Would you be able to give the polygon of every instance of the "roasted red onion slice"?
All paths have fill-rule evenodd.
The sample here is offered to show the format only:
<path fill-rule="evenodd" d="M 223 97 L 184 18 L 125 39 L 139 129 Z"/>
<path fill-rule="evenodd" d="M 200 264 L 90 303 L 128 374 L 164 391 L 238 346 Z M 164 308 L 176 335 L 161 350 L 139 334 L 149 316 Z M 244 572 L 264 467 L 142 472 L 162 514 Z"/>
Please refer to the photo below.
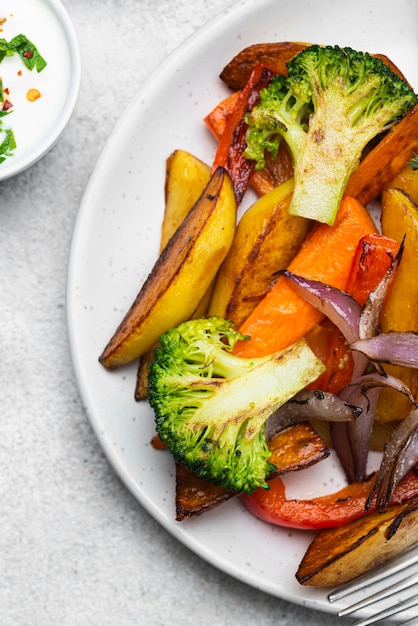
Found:
<path fill-rule="evenodd" d="M 358 325 L 361 312 L 361 307 L 358 303 L 352 296 L 345 292 L 319 281 L 308 279 L 294 274 L 287 270 L 281 270 L 279 274 L 292 281 L 292 287 L 297 293 L 313 306 L 320 311 L 334 323 L 350 344 L 359 338 L 358 331 Z"/>
<path fill-rule="evenodd" d="M 339 396 L 350 405 L 355 405 L 362 409 L 361 415 L 355 422 L 345 423 L 333 423 L 330 427 L 333 444 L 349 482 L 360 482 L 366 479 L 367 462 L 377 401 L 382 387 L 390 387 L 407 396 L 411 400 L 411 405 L 416 406 L 413 396 L 409 388 L 398 379 L 389 375 L 383 376 L 377 373 L 363 375 L 342 390 Z"/>
<path fill-rule="evenodd" d="M 366 506 L 368 509 L 375 495 L 376 497 L 376 509 L 383 510 L 387 505 L 395 488 L 400 481 L 408 472 L 412 468 L 418 463 L 418 411 L 416 408 L 402 421 L 389 438 L 385 447 L 384 454 L 375 484 L 369 496 Z"/>
<path fill-rule="evenodd" d="M 312 419 L 336 422 L 339 421 L 353 421 L 359 417 L 361 411 L 357 406 L 349 405 L 337 395 L 320 391 L 304 390 L 297 394 L 290 400 L 283 405 L 268 418 L 265 427 L 265 435 L 267 442 L 282 430 L 292 424 L 308 421 Z"/>
<path fill-rule="evenodd" d="M 386 374 L 381 364 L 388 363 L 411 367 L 418 367 L 418 333 L 390 333 L 378 335 L 380 317 L 385 299 L 393 280 L 402 257 L 403 242 L 384 277 L 370 294 L 363 308 L 347 293 L 320 282 L 295 275 L 287 270 L 279 273 L 291 281 L 296 292 L 331 320 L 344 336 L 353 352 L 354 366 L 352 383 L 339 392 L 339 397 L 349 405 L 359 407 L 361 414 L 356 420 L 332 422 L 330 427 L 334 445 L 349 482 L 366 480 L 366 468 L 376 406 L 382 387 L 390 387 L 407 396 L 411 402 L 411 406 L 418 406 L 409 388 L 398 379 Z M 391 453 L 393 468 L 387 462 L 382 468 L 381 473 L 379 496 L 381 502 L 386 502 L 386 494 L 390 492 L 404 470 L 418 461 L 418 434 L 408 442 L 408 454 L 403 454 L 399 444 L 393 443 L 393 448 L 398 444 L 399 452 L 398 463 L 394 460 L 396 451 Z M 371 361 L 377 371 L 369 374 L 363 374 Z"/>
<path fill-rule="evenodd" d="M 350 349 L 358 351 L 365 355 L 369 360 L 379 363 L 384 363 L 403 366 L 407 367 L 418 368 L 418 333 L 412 332 L 398 332 L 392 331 L 387 333 L 383 333 L 367 339 L 361 339 L 354 342 L 350 345 Z"/>

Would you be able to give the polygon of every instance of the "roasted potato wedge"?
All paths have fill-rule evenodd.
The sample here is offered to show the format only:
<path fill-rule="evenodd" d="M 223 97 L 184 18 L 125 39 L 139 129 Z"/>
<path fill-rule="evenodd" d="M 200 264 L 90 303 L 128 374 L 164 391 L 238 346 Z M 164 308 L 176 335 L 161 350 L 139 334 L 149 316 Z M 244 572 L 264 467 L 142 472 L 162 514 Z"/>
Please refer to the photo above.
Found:
<path fill-rule="evenodd" d="M 160 250 L 162 251 L 183 220 L 199 198 L 203 190 L 210 180 L 211 172 L 210 167 L 199 159 L 187 151 L 178 149 L 172 153 L 166 162 L 165 201 L 165 209 L 162 226 L 161 235 L 161 243 Z"/>
<path fill-rule="evenodd" d="M 231 246 L 235 231 L 237 208 L 231 179 L 223 168 L 218 168 L 211 178 L 203 193 L 168 243 L 159 257 L 138 295 L 99 358 L 100 362 L 107 368 L 114 368 L 135 360 L 154 346 L 163 332 L 190 318 L 196 309 L 196 305 L 206 293 Z"/>
<path fill-rule="evenodd" d="M 344 526 L 325 530 L 318 533 L 310 545 L 297 571 L 296 578 L 302 585 L 323 586 L 336 586 L 349 581 L 392 558 L 418 541 L 418 498 L 414 498 L 401 504 L 388 507 L 383 513 L 371 513 Z"/>
<path fill-rule="evenodd" d="M 212 299 L 209 308 L 209 312 L 231 320 L 239 327 L 250 314 L 272 285 L 275 272 L 288 266 L 304 239 L 311 225 L 310 221 L 304 218 L 289 215 L 288 208 L 293 189 L 293 180 L 289 180 L 257 200 L 243 215 L 238 224 L 234 240 L 230 250 L 219 271 Z"/>
<path fill-rule="evenodd" d="M 382 332 L 395 331 L 411 331 L 418 332 L 418 312 L 417 308 L 418 296 L 418 206 L 404 190 L 392 187 L 385 190 L 382 195 L 382 208 L 381 221 L 383 233 L 399 241 L 405 236 L 404 251 L 392 288 L 384 308 L 381 324 Z M 376 416 L 382 422 L 387 422 L 403 419 L 412 409 L 411 403 L 407 397 L 388 388 L 381 391 Z M 410 389 L 416 399 L 418 396 L 418 369 L 389 365 L 384 365 L 385 371 L 401 379 Z M 418 170 L 416 178 L 418 182 Z"/>
<path fill-rule="evenodd" d="M 273 455 L 269 459 L 276 467 L 276 475 L 305 468 L 329 456 L 329 449 L 313 428 L 306 422 L 290 427 L 279 433 L 268 443 Z M 181 521 L 209 510 L 238 494 L 234 491 L 230 491 L 197 477 L 194 473 L 180 465 L 176 465 L 176 520 Z"/>
<path fill-rule="evenodd" d="M 209 181 L 211 173 L 210 167 L 189 152 L 178 149 L 171 154 L 166 161 L 165 196 L 165 209 L 161 231 L 160 254 L 168 242 L 200 196 Z M 150 351 L 140 356 L 134 397 L 138 401 L 146 398 L 148 393 L 148 374 L 150 364 L 153 360 L 153 348 Z M 206 312 L 210 299 L 213 287 L 212 286 L 197 305 L 196 316 L 201 316 Z"/>

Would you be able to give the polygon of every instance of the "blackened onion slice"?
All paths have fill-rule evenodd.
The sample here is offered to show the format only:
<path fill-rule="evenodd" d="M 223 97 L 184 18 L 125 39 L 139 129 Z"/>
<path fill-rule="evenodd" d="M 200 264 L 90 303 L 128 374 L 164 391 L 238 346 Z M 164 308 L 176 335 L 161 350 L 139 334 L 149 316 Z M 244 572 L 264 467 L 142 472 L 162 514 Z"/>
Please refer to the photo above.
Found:
<path fill-rule="evenodd" d="M 353 421 L 359 417 L 361 410 L 356 406 L 348 404 L 337 395 L 316 390 L 303 390 L 297 394 L 290 400 L 283 405 L 270 416 L 266 422 L 265 427 L 265 436 L 267 441 L 271 440 L 277 433 L 290 425 L 314 419 L 319 420 L 336 422 L 339 421 Z"/>
<path fill-rule="evenodd" d="M 376 506 L 377 510 L 383 510 L 388 504 L 395 488 L 402 479 L 418 462 L 418 410 L 414 409 L 400 423 L 391 434 L 386 444 L 382 460 L 375 484 L 369 496 L 366 507 L 369 507 L 375 495 L 376 497 Z"/>

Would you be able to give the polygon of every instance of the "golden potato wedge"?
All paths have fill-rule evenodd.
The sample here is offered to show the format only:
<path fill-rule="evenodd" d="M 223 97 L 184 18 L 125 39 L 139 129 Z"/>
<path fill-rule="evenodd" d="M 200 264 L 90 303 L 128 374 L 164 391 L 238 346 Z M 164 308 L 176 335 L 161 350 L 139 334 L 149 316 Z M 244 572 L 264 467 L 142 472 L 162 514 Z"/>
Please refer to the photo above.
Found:
<path fill-rule="evenodd" d="M 405 235 L 404 252 L 393 285 L 384 308 L 381 324 L 382 332 L 395 331 L 411 331 L 418 332 L 418 207 L 406 192 L 397 188 L 387 188 L 382 195 L 382 213 L 381 217 L 382 233 L 401 242 Z M 408 414 L 412 407 L 407 397 L 388 388 L 382 390 L 379 400 L 376 415 L 377 419 L 382 422 L 396 421 L 404 418 Z M 408 385 L 414 397 L 418 397 L 418 369 L 389 365 L 384 365 L 385 371 L 399 378 Z"/>
<path fill-rule="evenodd" d="M 418 541 L 418 498 L 414 498 L 401 504 L 388 507 L 383 513 L 371 513 L 344 526 L 320 531 L 313 540 L 303 558 L 296 575 L 297 581 L 303 585 L 324 586 L 336 586 L 349 581 L 392 558 Z"/>
<path fill-rule="evenodd" d="M 193 315 L 197 305 L 208 289 L 231 246 L 235 231 L 237 208 L 231 179 L 223 168 L 218 168 L 211 178 L 203 193 L 162 252 L 136 298 L 99 358 L 100 362 L 107 368 L 114 368 L 135 360 L 154 346 L 162 333 L 188 319 Z"/>
<path fill-rule="evenodd" d="M 211 170 L 209 166 L 187 151 L 178 149 L 172 153 L 166 162 L 165 203 L 165 209 L 161 233 L 161 252 L 200 196 L 203 190 L 208 183 L 211 175 Z"/>
<path fill-rule="evenodd" d="M 209 166 L 187 151 L 178 149 L 171 154 L 166 161 L 165 198 L 165 209 L 161 231 L 160 254 L 168 242 L 202 193 L 210 178 L 211 172 Z M 138 401 L 146 398 L 148 393 L 148 374 L 150 364 L 153 360 L 153 349 L 140 356 L 137 372 L 136 384 L 134 398 Z M 200 318 L 206 311 L 210 301 L 213 285 L 204 296 L 201 302 L 197 306 L 195 316 Z"/>
<path fill-rule="evenodd" d="M 289 215 L 288 208 L 293 189 L 293 180 L 289 180 L 257 200 L 243 215 L 238 224 L 234 240 L 230 250 L 219 271 L 208 312 L 232 320 L 239 328 L 273 284 L 275 272 L 286 267 L 296 253 L 310 228 L 311 222 L 304 218 Z"/>
<path fill-rule="evenodd" d="M 414 203 L 418 206 L 418 169 L 413 169 L 408 163 L 401 171 L 390 183 L 387 187 L 394 189 L 399 189 L 403 191 L 412 199 Z M 412 153 L 410 156 L 412 157 Z"/>
<path fill-rule="evenodd" d="M 283 474 L 290 471 L 296 471 L 307 467 L 329 456 L 329 449 L 313 428 L 306 422 L 289 427 L 278 434 L 268 443 L 272 454 L 269 460 L 277 467 L 274 475 Z M 176 521 L 181 521 L 210 510 L 239 493 L 224 489 L 196 476 L 194 473 L 180 465 L 176 465 Z"/>

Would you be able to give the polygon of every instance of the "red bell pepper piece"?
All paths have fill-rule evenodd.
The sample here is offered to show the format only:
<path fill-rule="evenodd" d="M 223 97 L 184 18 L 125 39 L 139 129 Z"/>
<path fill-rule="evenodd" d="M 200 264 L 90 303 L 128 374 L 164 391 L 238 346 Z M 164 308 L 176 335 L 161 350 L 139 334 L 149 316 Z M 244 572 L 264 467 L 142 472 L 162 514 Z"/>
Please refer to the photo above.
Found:
<path fill-rule="evenodd" d="M 384 277 L 400 248 L 400 243 L 392 239 L 377 233 L 372 233 L 363 237 L 360 241 L 353 259 L 352 268 L 348 280 L 346 291 L 352 295 L 362 306 L 365 302 L 370 293 Z M 353 363 L 352 358 L 344 337 L 330 322 L 325 321 L 319 335 L 314 339 L 317 343 L 321 341 L 321 331 L 327 344 L 327 355 L 325 361 L 327 368 L 326 372 L 309 387 L 313 389 L 320 389 L 333 393 L 337 393 L 351 381 Z M 310 346 L 315 350 L 315 345 Z"/>
<path fill-rule="evenodd" d="M 243 155 L 246 147 L 246 137 L 247 125 L 245 121 L 245 116 L 259 100 L 259 91 L 268 85 L 275 74 L 261 63 L 254 68 L 246 85 L 237 98 L 234 108 L 228 117 L 226 124 L 218 145 L 212 168 L 213 173 L 220 166 L 224 167 L 230 175 L 233 184 L 236 200 L 239 205 L 247 188 L 254 169 L 254 161 L 248 159 Z"/>
<path fill-rule="evenodd" d="M 353 483 L 332 494 L 308 500 L 287 499 L 284 484 L 280 476 L 269 481 L 270 490 L 259 488 L 251 496 L 243 495 L 242 499 L 249 510 L 260 519 L 271 524 L 301 529 L 318 529 L 342 526 L 355 519 L 363 516 L 375 510 L 374 502 L 366 512 L 366 502 L 374 482 L 375 476 L 364 483 Z M 392 504 L 397 504 L 418 495 L 418 476 L 414 471 L 410 471 L 396 488 L 390 502 Z"/>

